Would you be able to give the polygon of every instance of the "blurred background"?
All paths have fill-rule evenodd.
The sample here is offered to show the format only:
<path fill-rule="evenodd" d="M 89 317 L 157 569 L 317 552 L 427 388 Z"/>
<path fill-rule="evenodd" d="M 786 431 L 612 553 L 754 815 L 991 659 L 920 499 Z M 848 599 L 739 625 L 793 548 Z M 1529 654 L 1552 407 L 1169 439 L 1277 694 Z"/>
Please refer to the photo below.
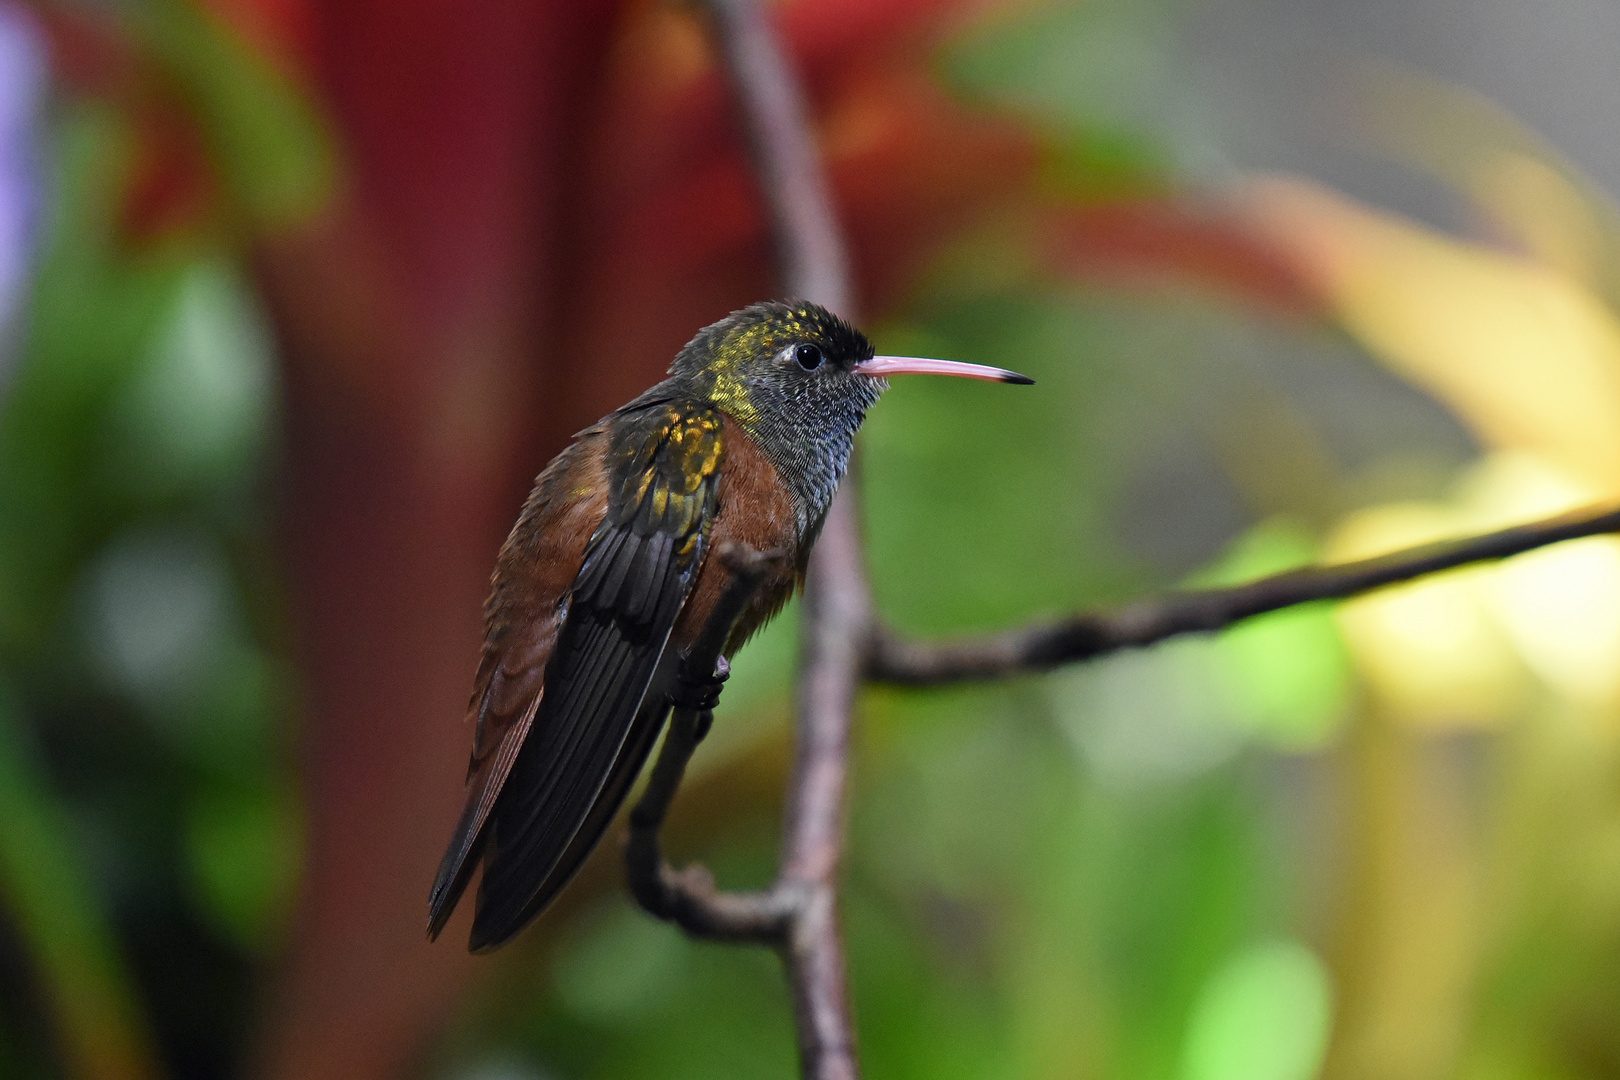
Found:
<path fill-rule="evenodd" d="M 466 705 L 489 566 L 533 474 L 576 431 L 652 382 L 695 328 L 776 290 L 760 206 L 699 12 L 686 3 L 562 0 L 0 0 L 0 1077 L 97 1079 L 791 1077 L 796 1068 L 787 997 L 772 955 L 692 942 L 631 908 L 611 841 L 553 911 L 497 956 L 467 957 L 465 910 L 434 947 L 422 939 L 428 883 L 462 798 Z M 1029 393 L 902 381 L 869 418 L 861 463 L 872 574 L 883 612 L 904 631 L 946 636 L 1495 527 L 1620 494 L 1619 9 L 1598 0 L 790 0 L 774 7 L 808 90 L 879 350 L 1007 365 L 1039 380 Z M 1605 537 L 1002 686 L 862 695 L 845 895 L 861 1050 L 871 1077 L 1195 1080 L 1573 1080 L 1620 1075 L 1620 546 Z M 749 646 L 677 804 L 668 846 L 740 888 L 770 880 L 788 752 L 793 617 Z"/>

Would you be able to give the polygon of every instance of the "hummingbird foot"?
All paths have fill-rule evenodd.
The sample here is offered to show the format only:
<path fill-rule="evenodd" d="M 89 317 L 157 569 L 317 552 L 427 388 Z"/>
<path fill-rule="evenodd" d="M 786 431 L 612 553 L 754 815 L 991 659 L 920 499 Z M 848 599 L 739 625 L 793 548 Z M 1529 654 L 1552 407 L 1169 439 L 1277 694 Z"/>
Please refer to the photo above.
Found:
<path fill-rule="evenodd" d="M 725 683 L 730 675 L 729 662 L 723 657 L 718 657 L 713 674 L 706 677 L 696 676 L 688 669 L 684 668 L 678 675 L 670 696 L 674 708 L 693 711 L 701 715 L 710 713 L 716 706 Z M 707 732 L 707 722 L 700 737 Z"/>

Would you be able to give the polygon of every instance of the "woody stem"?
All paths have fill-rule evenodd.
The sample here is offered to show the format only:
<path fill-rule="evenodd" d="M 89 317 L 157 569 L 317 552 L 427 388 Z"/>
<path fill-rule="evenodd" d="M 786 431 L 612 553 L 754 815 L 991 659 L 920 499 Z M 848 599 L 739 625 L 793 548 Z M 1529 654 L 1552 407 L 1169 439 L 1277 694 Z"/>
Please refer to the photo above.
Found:
<path fill-rule="evenodd" d="M 662 861 L 656 835 L 709 715 L 678 708 L 646 792 L 634 810 L 628 859 L 633 895 L 647 910 L 702 938 L 769 945 L 783 956 L 793 996 L 803 1075 L 810 1080 L 854 1080 L 858 1075 L 837 902 L 837 885 L 844 835 L 843 811 L 854 700 L 860 679 L 914 685 L 1006 677 L 1085 660 L 1187 633 L 1218 630 L 1247 618 L 1302 603 L 1346 597 L 1467 564 L 1504 557 L 1578 537 L 1620 531 L 1620 507 L 1595 508 L 1472 538 L 1441 543 L 1338 566 L 1304 568 L 1236 587 L 1166 594 L 1110 611 L 1084 612 L 1058 622 L 957 642 L 933 643 L 904 639 L 876 621 L 860 545 L 853 475 L 836 498 L 811 557 L 807 584 L 795 764 L 787 795 L 782 861 L 776 883 L 761 893 L 720 893 L 702 867 L 675 872 Z M 706 0 L 772 221 L 786 292 L 851 316 L 846 250 L 809 132 L 801 91 L 759 0 Z M 751 594 L 746 572 L 733 582 L 738 608 Z M 713 657 L 699 647 L 687 658 L 699 666 L 719 654 L 720 643 L 711 643 Z M 756 553 L 732 552 L 741 566 L 763 557 Z"/>

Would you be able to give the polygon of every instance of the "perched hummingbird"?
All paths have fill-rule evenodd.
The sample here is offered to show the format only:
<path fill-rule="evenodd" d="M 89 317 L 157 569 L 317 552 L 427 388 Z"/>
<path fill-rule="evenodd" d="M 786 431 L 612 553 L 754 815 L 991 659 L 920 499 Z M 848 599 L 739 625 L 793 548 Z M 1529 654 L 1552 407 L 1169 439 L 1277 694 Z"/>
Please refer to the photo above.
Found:
<path fill-rule="evenodd" d="M 849 460 L 856 431 L 893 374 L 932 373 L 1027 384 L 1032 380 L 1007 370 L 931 359 L 877 356 L 865 336 L 837 316 L 807 302 L 765 302 L 738 311 L 698 332 L 676 357 L 665 380 L 584 431 L 542 471 L 498 557 L 486 609 L 486 637 L 469 708 L 474 726 L 467 801 L 431 890 L 429 937 L 442 931 L 480 859 L 484 865 L 469 948 L 481 952 L 506 942 L 549 904 L 595 847 L 632 785 L 676 699 L 713 702 L 730 656 L 785 603 L 802 582 L 806 561 Z M 730 628 L 721 667 L 705 685 L 688 685 L 681 658 L 705 633 L 732 574 L 724 559 L 704 557 L 729 543 L 762 552 L 786 552 Z"/>

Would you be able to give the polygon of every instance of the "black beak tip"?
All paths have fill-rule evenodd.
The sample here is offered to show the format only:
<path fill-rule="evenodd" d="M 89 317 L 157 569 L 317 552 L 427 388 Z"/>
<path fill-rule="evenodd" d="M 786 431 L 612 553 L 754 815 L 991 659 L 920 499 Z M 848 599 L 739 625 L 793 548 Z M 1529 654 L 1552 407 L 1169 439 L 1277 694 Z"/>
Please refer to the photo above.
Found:
<path fill-rule="evenodd" d="M 1018 373 L 1009 371 L 1005 371 L 1002 377 L 1002 381 L 1009 384 L 1022 385 L 1034 385 L 1036 380 Z"/>

